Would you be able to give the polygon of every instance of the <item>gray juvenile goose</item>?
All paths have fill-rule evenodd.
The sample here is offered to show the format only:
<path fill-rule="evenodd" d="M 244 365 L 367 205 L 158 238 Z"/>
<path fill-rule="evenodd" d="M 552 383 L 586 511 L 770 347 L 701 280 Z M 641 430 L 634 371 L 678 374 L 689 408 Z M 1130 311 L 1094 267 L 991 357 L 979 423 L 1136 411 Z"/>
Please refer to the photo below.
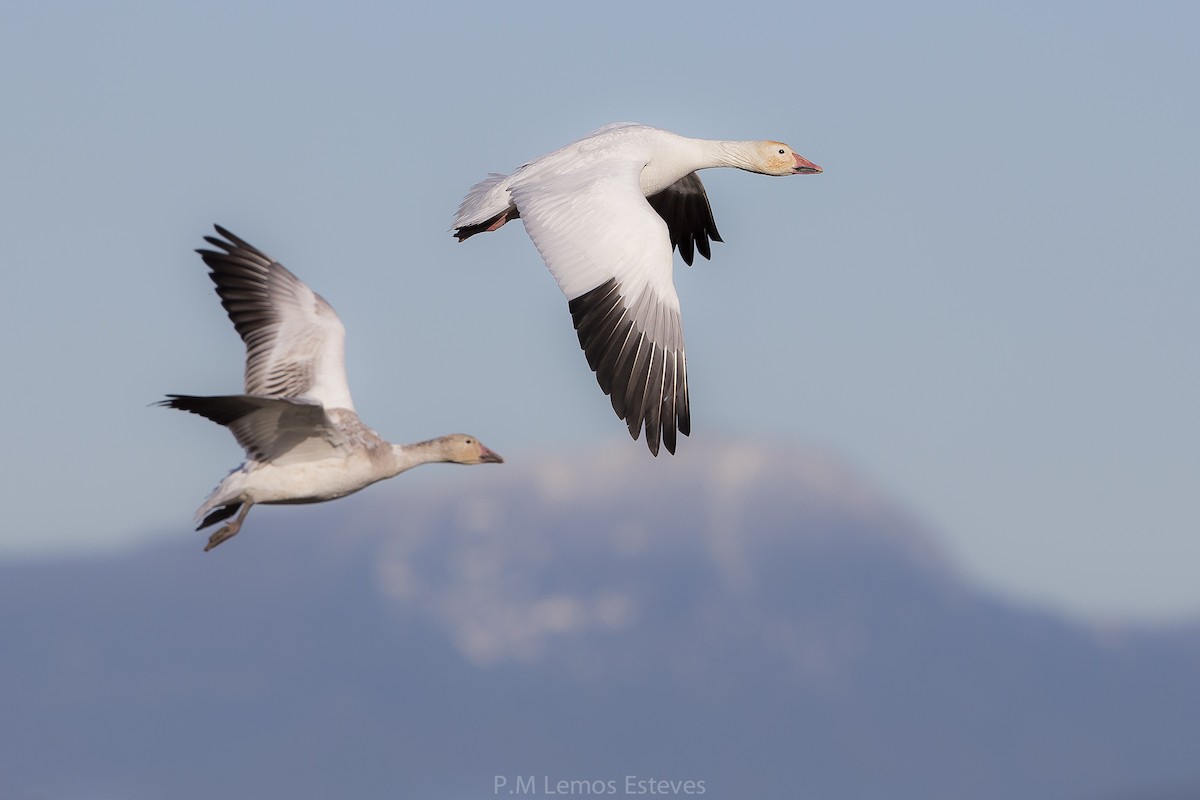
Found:
<path fill-rule="evenodd" d="M 158 404 L 195 413 L 229 428 L 246 453 L 246 461 L 226 476 L 197 511 L 198 530 L 238 515 L 209 538 L 206 551 L 237 534 L 253 504 L 299 504 L 333 500 L 424 463 L 445 462 L 465 464 L 502 463 L 502 458 L 468 434 L 453 434 L 414 444 L 391 444 L 361 422 L 353 406 L 345 372 L 345 329 L 331 306 L 276 260 L 219 226 L 214 226 L 221 238 L 204 237 L 220 251 L 199 249 L 226 311 L 246 346 L 245 394 L 221 396 L 170 395 Z"/>

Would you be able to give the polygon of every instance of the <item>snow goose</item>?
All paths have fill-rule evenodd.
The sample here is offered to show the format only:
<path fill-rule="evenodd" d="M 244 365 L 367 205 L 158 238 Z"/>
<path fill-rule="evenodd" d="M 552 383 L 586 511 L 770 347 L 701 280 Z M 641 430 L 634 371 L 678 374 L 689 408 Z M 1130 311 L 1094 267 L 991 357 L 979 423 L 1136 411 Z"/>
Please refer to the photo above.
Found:
<path fill-rule="evenodd" d="M 298 504 L 333 500 L 430 461 L 465 464 L 502 463 L 502 458 L 470 435 L 454 434 L 409 445 L 391 444 L 361 422 L 355 411 L 346 378 L 344 356 L 345 328 L 331 306 L 276 260 L 217 225 L 220 239 L 206 235 L 205 240 L 220 251 L 199 249 L 222 303 L 246 347 L 245 394 L 221 396 L 168 395 L 159 405 L 195 413 L 228 427 L 246 453 L 246 462 L 229 473 L 197 511 L 198 530 L 238 515 L 209 538 L 206 551 L 237 534 L 252 504 Z"/>
<path fill-rule="evenodd" d="M 726 166 L 772 176 L 821 173 L 822 169 L 777 141 L 722 141 L 687 138 L 661 129 L 633 123 L 617 123 L 600 128 L 582 139 L 525 164 L 510 175 L 492 174 L 471 188 L 459 208 L 452 227 L 459 242 L 519 218 L 567 300 L 579 341 L 599 384 L 636 441 L 643 426 L 650 451 L 657 456 L 661 443 L 674 454 L 677 433 L 690 434 L 689 398 L 679 300 L 672 281 L 672 252 L 676 247 L 687 264 L 692 265 L 695 251 L 710 259 L 710 241 L 721 241 L 698 170 Z"/>

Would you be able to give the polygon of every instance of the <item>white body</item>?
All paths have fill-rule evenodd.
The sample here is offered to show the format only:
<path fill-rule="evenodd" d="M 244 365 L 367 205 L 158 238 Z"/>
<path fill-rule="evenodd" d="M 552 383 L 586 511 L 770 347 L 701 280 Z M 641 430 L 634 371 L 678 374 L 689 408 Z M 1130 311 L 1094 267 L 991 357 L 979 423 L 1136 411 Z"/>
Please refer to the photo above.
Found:
<path fill-rule="evenodd" d="M 707 258 L 709 237 L 719 240 L 698 170 L 729 166 L 768 175 L 787 175 L 822 171 L 786 145 L 775 141 L 722 141 L 689 138 L 661 129 L 630 122 L 605 126 L 579 140 L 529 162 L 507 175 L 493 174 L 470 189 L 459 208 L 453 224 L 460 241 L 519 217 L 553 277 L 571 305 L 580 341 L 601 386 L 635 439 L 644 421 L 651 450 L 657 455 L 660 430 L 669 450 L 673 453 L 675 426 L 686 435 L 689 427 L 684 346 L 679 300 L 673 283 L 673 248 L 678 241 L 683 258 L 691 263 L 692 237 Z M 615 347 L 615 364 L 604 365 L 605 356 Z M 623 313 L 608 315 L 615 301 Z"/>

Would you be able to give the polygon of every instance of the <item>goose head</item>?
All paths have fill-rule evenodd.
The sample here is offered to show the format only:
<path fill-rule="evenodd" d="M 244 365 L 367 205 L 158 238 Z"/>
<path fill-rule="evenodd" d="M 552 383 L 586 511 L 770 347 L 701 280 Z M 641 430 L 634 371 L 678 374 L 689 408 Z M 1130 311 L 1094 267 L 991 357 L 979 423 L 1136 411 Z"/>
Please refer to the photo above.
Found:
<path fill-rule="evenodd" d="M 446 462 L 462 464 L 504 463 L 502 457 L 482 444 L 477 438 L 467 434 L 452 434 L 441 438 L 438 449 Z"/>
<path fill-rule="evenodd" d="M 764 141 L 756 144 L 753 155 L 754 171 L 763 174 L 777 176 L 797 174 L 817 174 L 823 171 L 821 167 L 797 154 L 790 146 L 784 143 L 775 141 Z"/>

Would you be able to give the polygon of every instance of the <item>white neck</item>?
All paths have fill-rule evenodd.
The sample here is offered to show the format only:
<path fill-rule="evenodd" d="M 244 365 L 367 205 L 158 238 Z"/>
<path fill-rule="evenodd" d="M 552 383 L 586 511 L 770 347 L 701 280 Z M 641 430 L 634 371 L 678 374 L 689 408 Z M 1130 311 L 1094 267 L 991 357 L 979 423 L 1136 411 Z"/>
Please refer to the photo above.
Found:
<path fill-rule="evenodd" d="M 669 155 L 656 158 L 647 165 L 641 176 L 641 187 L 647 197 L 670 186 L 680 179 L 697 170 L 721 167 L 729 167 L 753 171 L 752 158 L 757 142 L 749 141 L 728 141 L 695 139 L 679 136 L 674 146 L 667 151 Z"/>
<path fill-rule="evenodd" d="M 754 160 L 757 156 L 759 143 L 755 141 L 726 141 L 702 140 L 707 161 L 696 169 L 728 167 L 754 171 Z"/>

